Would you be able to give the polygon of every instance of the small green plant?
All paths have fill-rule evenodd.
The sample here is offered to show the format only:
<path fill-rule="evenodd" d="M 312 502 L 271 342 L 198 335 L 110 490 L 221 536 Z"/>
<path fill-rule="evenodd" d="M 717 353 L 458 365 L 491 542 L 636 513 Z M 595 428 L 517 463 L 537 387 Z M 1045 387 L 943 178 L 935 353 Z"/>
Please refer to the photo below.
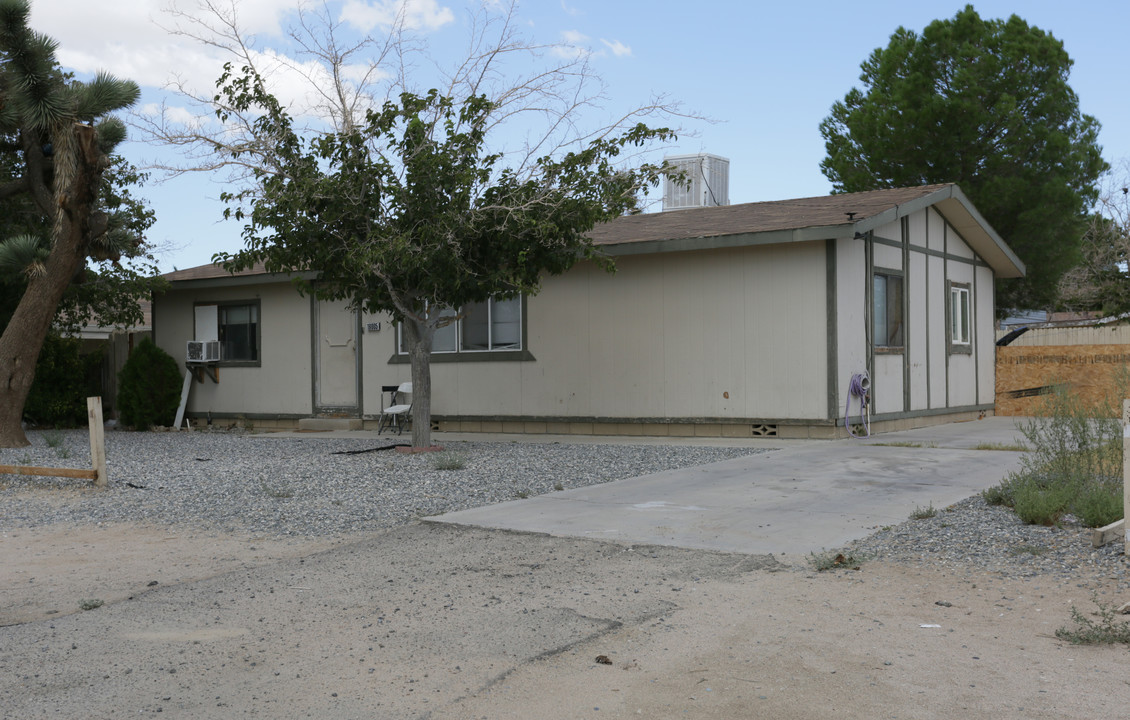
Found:
<path fill-rule="evenodd" d="M 990 505 L 1012 507 L 1013 503 L 1012 484 L 1010 480 L 1006 479 L 997 485 L 986 489 L 981 494 L 986 503 Z"/>
<path fill-rule="evenodd" d="M 23 465 L 31 465 L 33 461 L 30 455 L 25 452 L 18 460 L 18 464 Z"/>
<path fill-rule="evenodd" d="M 924 508 L 917 506 L 914 511 L 909 515 L 910 519 L 916 520 L 920 520 L 932 518 L 937 515 L 937 511 L 934 507 L 931 502 L 928 506 Z"/>
<path fill-rule="evenodd" d="M 46 444 L 49 448 L 58 448 L 64 443 L 64 436 L 62 432 L 58 430 L 51 430 L 43 432 L 43 437 Z"/>
<path fill-rule="evenodd" d="M 556 483 L 554 486 L 554 490 L 557 491 L 562 491 L 564 490 L 564 486 L 560 483 Z"/>
<path fill-rule="evenodd" d="M 80 601 L 79 608 L 83 611 L 88 611 L 93 610 L 104 605 L 104 600 L 93 598 L 91 599 L 84 599 Z"/>
<path fill-rule="evenodd" d="M 56 449 L 56 456 L 62 459 L 67 459 L 71 456 L 71 452 L 69 448 L 63 446 Z"/>
<path fill-rule="evenodd" d="M 1117 610 L 1098 601 L 1097 596 L 1093 598 L 1099 610 L 1093 614 L 1099 620 L 1094 620 L 1086 616 L 1074 605 L 1071 609 L 1072 620 L 1078 626 L 1073 629 L 1062 627 L 1055 631 L 1056 638 L 1075 644 L 1112 644 L 1119 643 L 1130 644 L 1130 621 L 1116 621 Z"/>
<path fill-rule="evenodd" d="M 464 468 L 466 464 L 466 459 L 459 453 L 451 451 L 442 451 L 433 454 L 431 466 L 436 470 L 460 470 Z"/>
<path fill-rule="evenodd" d="M 809 562 L 817 572 L 839 569 L 846 569 L 859 570 L 863 560 L 851 553 L 844 554 L 843 552 L 835 551 L 826 551 L 821 553 L 810 553 L 809 558 Z"/>
<path fill-rule="evenodd" d="M 1029 448 L 1022 443 L 980 443 L 972 448 L 976 450 L 997 451 L 1005 451 L 1026 452 Z"/>
<path fill-rule="evenodd" d="M 524 490 L 516 491 L 516 497 L 519 499 L 527 499 L 530 495 L 529 491 Z"/>

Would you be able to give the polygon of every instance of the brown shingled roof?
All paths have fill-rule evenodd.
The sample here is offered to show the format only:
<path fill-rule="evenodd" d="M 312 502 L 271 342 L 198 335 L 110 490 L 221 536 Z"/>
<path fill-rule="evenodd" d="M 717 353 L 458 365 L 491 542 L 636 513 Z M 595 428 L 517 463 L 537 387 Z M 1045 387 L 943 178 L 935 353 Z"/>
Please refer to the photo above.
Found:
<path fill-rule="evenodd" d="M 888 189 L 778 201 L 750 203 L 718 207 L 699 208 L 626 216 L 595 227 L 589 234 L 596 245 L 617 245 L 629 243 L 683 239 L 842 225 L 866 219 L 900 205 L 929 195 L 948 186 L 943 184 L 916 187 Z"/>
<path fill-rule="evenodd" d="M 256 263 L 251 269 L 231 273 L 225 270 L 220 264 L 208 264 L 163 274 L 162 277 L 171 282 L 245 276 L 266 274 L 266 271 L 262 263 Z"/>

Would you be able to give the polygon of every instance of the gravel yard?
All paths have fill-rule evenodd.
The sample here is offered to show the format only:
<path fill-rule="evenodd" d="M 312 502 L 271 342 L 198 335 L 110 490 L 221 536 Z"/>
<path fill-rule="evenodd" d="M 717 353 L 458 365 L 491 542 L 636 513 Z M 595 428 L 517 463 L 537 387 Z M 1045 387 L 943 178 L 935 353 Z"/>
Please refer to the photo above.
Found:
<path fill-rule="evenodd" d="M 417 518 L 663 471 L 721 461 L 764 450 L 732 447 L 504 442 L 453 442 L 443 455 L 463 461 L 460 470 L 437 469 L 441 454 L 405 454 L 394 451 L 356 452 L 407 441 L 393 436 L 374 439 L 296 438 L 234 432 L 142 433 L 115 431 L 105 436 L 111 481 L 108 491 L 94 491 L 81 481 L 27 476 L 0 476 L 0 528 L 33 527 L 55 524 L 128 522 L 192 526 L 196 530 L 231 531 L 295 538 L 331 537 L 392 527 Z M 936 516 L 881 529 L 844 549 L 862 560 L 885 560 L 943 567 L 976 567 L 1012 577 L 1047 575 L 1087 577 L 1130 588 L 1130 573 L 1118 542 L 1096 549 L 1090 545 L 1090 530 L 1069 522 L 1062 527 L 1025 526 L 1009 509 L 990 506 L 978 496 L 938 509 Z M 29 432 L 30 448 L 0 450 L 0 463 L 89 467 L 88 437 L 85 430 Z"/>
<path fill-rule="evenodd" d="M 940 509 L 933 518 L 911 519 L 896 526 L 882 529 L 851 544 L 847 550 L 858 558 L 917 564 L 938 568 L 976 568 L 1014 578 L 1042 576 L 1114 583 L 1121 589 L 1130 589 L 1130 564 L 1125 561 L 1122 542 L 1112 542 L 1100 548 L 1092 547 L 1091 530 L 1069 520 L 1061 527 L 1026 525 L 1008 508 L 988 505 L 979 495 Z"/>
<path fill-rule="evenodd" d="M 662 445 L 605 445 L 449 442 L 444 453 L 405 454 L 394 451 L 355 452 L 405 442 L 406 438 L 385 437 L 363 440 L 314 437 L 296 439 L 230 432 L 113 432 L 105 435 L 110 484 L 106 492 L 90 489 L 84 481 L 27 476 L 0 476 L 0 528 L 27 527 L 57 523 L 135 522 L 191 525 L 203 529 L 305 537 L 336 535 L 393 527 L 411 519 L 668 470 L 710 463 L 759 452 L 755 449 Z M 89 439 L 86 430 L 28 432 L 31 447 L 0 450 L 0 464 L 90 467 Z M 460 458 L 464 467 L 453 470 L 435 469 L 439 461 Z"/>
<path fill-rule="evenodd" d="M 463 462 L 462 470 L 438 470 L 436 456 L 359 451 L 395 442 L 394 437 L 356 440 L 226 433 L 108 433 L 111 486 L 103 492 L 70 480 L 0 475 L 0 717 L 280 717 L 590 717 L 668 717 L 678 714 L 724 718 L 992 717 L 1009 720 L 1117 718 L 1130 700 L 1130 687 L 1120 675 L 1125 646 L 1075 647 L 1054 636 L 1073 614 L 1126 603 L 1130 585 L 1120 543 L 1094 550 L 1087 529 L 1031 527 L 975 496 L 887 528 L 853 527 L 868 535 L 842 550 L 863 560 L 861 569 L 815 573 L 802 552 L 776 557 L 492 530 L 468 525 L 412 522 L 426 515 L 748 455 L 752 448 L 512 443 L 447 443 Z M 33 447 L 0 451 L 0 463 L 81 467 L 90 461 L 86 432 L 30 433 Z M 859 463 L 846 481 L 855 492 L 900 492 L 880 477 L 882 465 Z M 747 468 L 739 477 L 748 486 L 774 484 L 751 467 L 786 465 L 785 451 L 709 469 Z M 818 464 L 807 477 L 818 493 L 832 486 Z M 936 484 L 963 489 L 948 463 Z M 911 483 L 938 473 L 928 465 L 914 465 Z M 816 523 L 824 517 L 810 503 L 801 505 Z M 876 453 L 899 456 L 903 448 L 875 448 Z"/>

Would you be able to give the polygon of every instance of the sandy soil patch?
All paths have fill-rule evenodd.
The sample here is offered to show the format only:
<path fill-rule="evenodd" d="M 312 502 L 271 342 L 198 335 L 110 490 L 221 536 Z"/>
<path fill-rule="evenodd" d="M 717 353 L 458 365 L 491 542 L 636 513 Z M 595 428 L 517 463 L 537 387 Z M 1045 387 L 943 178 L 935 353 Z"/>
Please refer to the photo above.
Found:
<path fill-rule="evenodd" d="M 803 558 L 742 560 L 743 556 L 659 548 L 634 548 L 589 541 L 419 524 L 362 539 L 282 540 L 133 526 L 16 528 L 0 534 L 0 676 L 0 716 L 164 717 L 655 718 L 1078 718 L 1122 717 L 1130 705 L 1130 653 L 1125 646 L 1076 647 L 1055 638 L 1055 629 L 1070 623 L 1070 607 L 1123 602 L 1111 583 L 1052 576 L 1010 579 L 977 570 L 868 563 L 859 570 L 818 573 L 804 568 Z M 102 599 L 106 606 L 84 614 L 77 606 L 88 597 Z"/>
<path fill-rule="evenodd" d="M 163 585 L 182 584 L 287 558 L 309 555 L 348 542 L 354 538 L 279 539 L 259 536 L 194 532 L 189 529 L 125 524 L 107 524 L 94 526 L 56 525 L 32 528 L 12 528 L 0 532 L 0 585 L 4 597 L 0 607 L 0 626 L 37 620 L 52 616 L 79 612 L 83 600 L 119 601 Z"/>

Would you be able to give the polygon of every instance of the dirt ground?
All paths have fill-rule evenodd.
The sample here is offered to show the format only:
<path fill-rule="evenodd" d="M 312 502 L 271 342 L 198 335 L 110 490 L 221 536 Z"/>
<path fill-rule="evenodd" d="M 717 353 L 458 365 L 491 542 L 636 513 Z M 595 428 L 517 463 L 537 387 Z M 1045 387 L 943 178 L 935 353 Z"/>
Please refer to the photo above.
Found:
<path fill-rule="evenodd" d="M 1130 653 L 1126 646 L 1074 646 L 1055 638 L 1055 629 L 1069 624 L 1072 604 L 1085 611 L 1128 601 L 1100 580 L 1046 576 L 1010 580 L 974 569 L 866 563 L 859 569 L 816 574 L 799 558 L 738 555 L 607 543 L 419 523 L 368 536 L 319 541 L 231 536 L 131 525 L 10 529 L 0 532 L 0 711 L 4 718 L 153 716 L 171 717 L 466 718 L 1074 718 L 1124 718 L 1130 707 Z M 104 605 L 82 612 L 81 603 L 96 599 Z"/>

